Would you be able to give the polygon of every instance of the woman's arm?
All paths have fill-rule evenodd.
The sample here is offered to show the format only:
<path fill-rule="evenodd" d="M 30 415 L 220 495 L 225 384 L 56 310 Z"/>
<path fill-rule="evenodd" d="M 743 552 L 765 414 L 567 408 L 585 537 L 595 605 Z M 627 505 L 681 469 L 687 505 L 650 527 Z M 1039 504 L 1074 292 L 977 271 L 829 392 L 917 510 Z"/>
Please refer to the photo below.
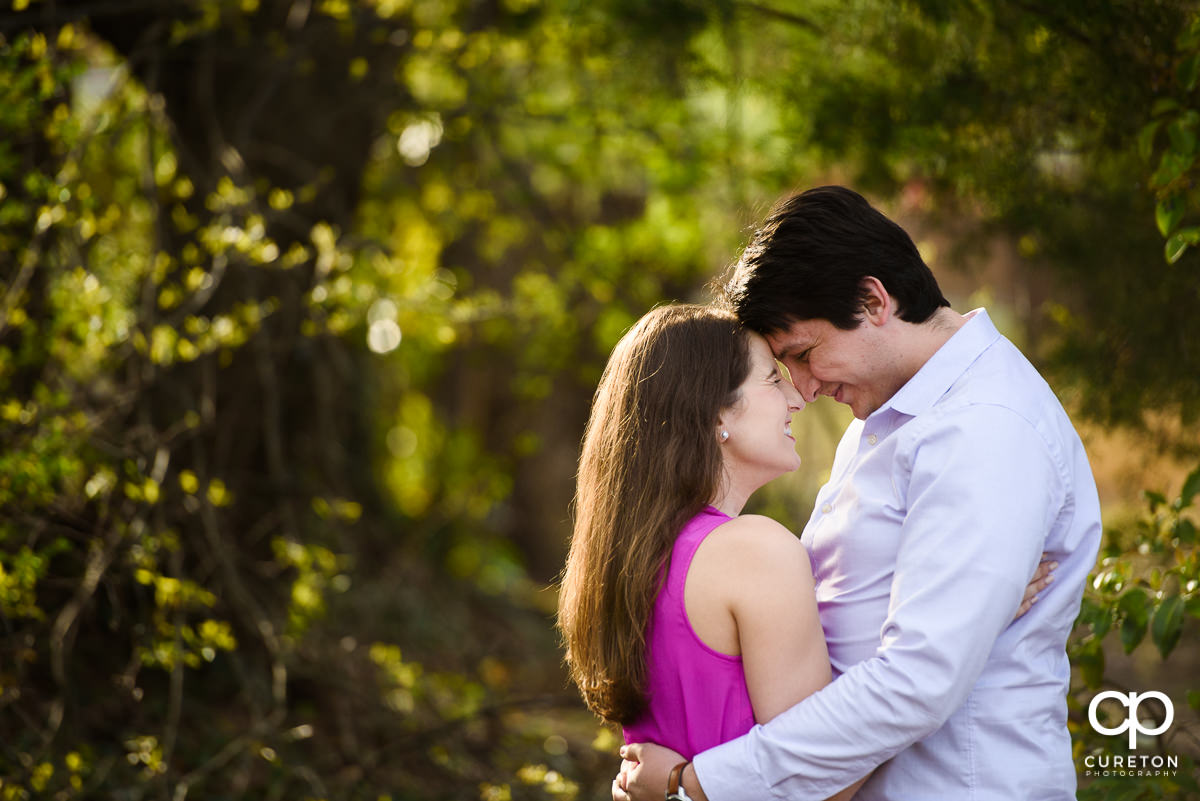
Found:
<path fill-rule="evenodd" d="M 811 565 L 806 549 L 789 530 L 767 517 L 745 515 L 727 525 L 724 559 L 724 579 L 716 590 L 727 603 L 733 618 L 756 722 L 765 723 L 830 682 L 831 674 L 828 652 L 818 616 Z"/>
<path fill-rule="evenodd" d="M 767 517 L 746 515 L 725 524 L 717 537 L 710 537 L 697 553 L 688 577 L 685 601 L 697 632 L 705 640 L 705 633 L 697 618 L 712 614 L 710 603 L 716 600 L 728 610 L 738 651 L 742 656 L 747 685 L 756 721 L 763 724 L 830 682 L 831 674 L 827 648 L 817 612 L 812 570 L 806 549 L 788 529 Z M 836 795 L 838 801 L 850 798 L 866 778 Z M 706 587 L 709 603 L 696 602 L 700 587 Z M 708 606 L 700 615 L 693 615 L 693 606 Z"/>

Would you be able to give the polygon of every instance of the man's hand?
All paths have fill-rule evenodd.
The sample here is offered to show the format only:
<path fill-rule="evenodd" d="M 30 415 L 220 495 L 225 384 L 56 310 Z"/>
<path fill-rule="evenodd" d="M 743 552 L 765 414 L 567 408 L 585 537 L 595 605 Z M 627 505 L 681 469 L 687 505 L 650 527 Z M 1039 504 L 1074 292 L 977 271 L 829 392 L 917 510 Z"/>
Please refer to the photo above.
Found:
<path fill-rule="evenodd" d="M 612 788 L 612 801 L 659 801 L 665 793 L 671 769 L 685 760 L 680 754 L 664 747 L 653 744 L 631 744 L 621 748 L 620 753 L 623 759 L 621 771 L 614 780 Z"/>

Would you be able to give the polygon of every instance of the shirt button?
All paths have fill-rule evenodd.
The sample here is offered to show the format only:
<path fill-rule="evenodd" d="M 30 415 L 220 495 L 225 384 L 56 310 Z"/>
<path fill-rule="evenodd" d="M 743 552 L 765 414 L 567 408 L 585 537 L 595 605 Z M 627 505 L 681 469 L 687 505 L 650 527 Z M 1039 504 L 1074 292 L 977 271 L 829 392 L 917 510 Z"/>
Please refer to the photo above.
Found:
<path fill-rule="evenodd" d="M 876 434 L 869 434 L 866 439 L 869 445 L 873 446 L 877 444 L 878 438 Z"/>
<path fill-rule="evenodd" d="M 822 513 L 829 514 L 832 510 L 832 506 L 826 502 L 821 508 Z"/>

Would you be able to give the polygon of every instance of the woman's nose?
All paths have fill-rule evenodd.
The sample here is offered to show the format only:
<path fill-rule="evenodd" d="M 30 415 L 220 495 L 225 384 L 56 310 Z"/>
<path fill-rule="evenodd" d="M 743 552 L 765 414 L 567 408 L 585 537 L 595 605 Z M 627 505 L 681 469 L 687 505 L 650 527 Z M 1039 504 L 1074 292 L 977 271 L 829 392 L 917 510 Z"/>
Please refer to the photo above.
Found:
<path fill-rule="evenodd" d="M 801 392 L 789 381 L 784 381 L 783 384 L 785 388 L 784 390 L 788 405 L 789 411 L 796 412 L 803 409 L 808 401 L 803 396 Z"/>

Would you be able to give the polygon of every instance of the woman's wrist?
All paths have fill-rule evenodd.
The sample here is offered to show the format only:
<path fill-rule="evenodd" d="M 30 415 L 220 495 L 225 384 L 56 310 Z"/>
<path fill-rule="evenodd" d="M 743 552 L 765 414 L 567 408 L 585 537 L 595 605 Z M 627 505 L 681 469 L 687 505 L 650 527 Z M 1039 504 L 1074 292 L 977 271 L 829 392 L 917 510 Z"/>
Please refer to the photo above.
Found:
<path fill-rule="evenodd" d="M 682 773 L 691 765 L 690 761 L 685 761 L 675 765 L 668 774 L 668 781 L 665 796 L 665 801 L 693 801 L 682 785 Z"/>
<path fill-rule="evenodd" d="M 680 785 L 684 788 L 691 801 L 709 801 L 701 786 L 693 763 L 688 762 L 686 766 L 681 772 Z"/>

